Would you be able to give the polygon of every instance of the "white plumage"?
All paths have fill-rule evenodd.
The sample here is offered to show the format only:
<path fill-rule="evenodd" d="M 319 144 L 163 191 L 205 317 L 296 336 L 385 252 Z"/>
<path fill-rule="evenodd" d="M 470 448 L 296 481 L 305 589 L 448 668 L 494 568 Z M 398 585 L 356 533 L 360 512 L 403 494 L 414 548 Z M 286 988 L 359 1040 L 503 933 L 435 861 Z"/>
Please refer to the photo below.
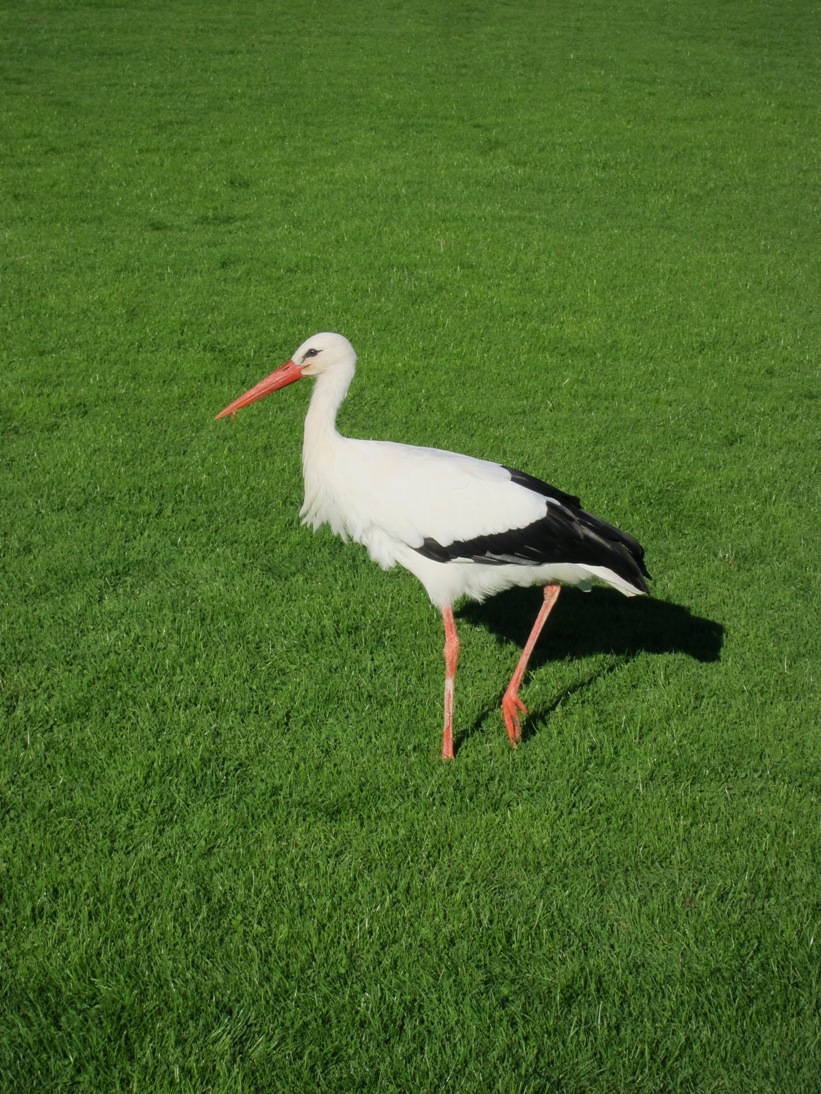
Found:
<path fill-rule="evenodd" d="M 324 332 L 305 341 L 288 362 L 223 410 L 217 417 L 228 415 L 304 376 L 316 380 L 305 422 L 303 456 L 305 499 L 300 514 L 315 530 L 326 522 L 334 533 L 362 544 L 384 570 L 401 564 L 420 580 L 433 603 L 442 611 L 446 634 L 446 678 L 444 758 L 453 757 L 452 706 L 458 644 L 451 605 L 463 595 L 479 600 L 513 586 L 545 585 L 545 603 L 502 703 L 510 741 L 515 746 L 521 735 L 519 712 L 527 713 L 517 694 L 530 653 L 562 583 L 588 588 L 597 581 L 632 596 L 646 592 L 643 550 L 634 538 L 581 509 L 578 500 L 532 477 L 494 463 L 436 449 L 343 437 L 336 429 L 336 415 L 355 373 L 356 353 L 343 336 Z"/>

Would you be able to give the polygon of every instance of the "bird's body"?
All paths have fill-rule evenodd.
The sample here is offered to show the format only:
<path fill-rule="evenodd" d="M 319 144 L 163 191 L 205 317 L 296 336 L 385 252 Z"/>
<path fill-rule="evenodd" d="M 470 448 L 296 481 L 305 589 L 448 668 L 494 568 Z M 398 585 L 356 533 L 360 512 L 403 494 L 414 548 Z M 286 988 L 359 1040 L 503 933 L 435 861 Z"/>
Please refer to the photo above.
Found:
<path fill-rule="evenodd" d="M 217 415 L 222 417 L 306 375 L 316 378 L 304 430 L 303 463 L 305 498 L 300 515 L 316 529 L 326 522 L 334 533 L 364 545 L 372 559 L 385 569 L 401 564 L 420 580 L 433 603 L 442 611 L 446 633 L 447 676 L 444 757 L 452 757 L 452 703 L 458 641 L 452 615 L 452 603 L 464 596 L 479 600 L 514 586 L 545 585 L 545 605 L 503 703 L 510 740 L 515 745 L 520 735 L 518 712 L 524 710 L 517 693 L 528 655 L 562 583 L 587 589 L 598 581 L 630 596 L 647 592 L 643 550 L 635 539 L 582 509 L 578 499 L 530 476 L 501 465 L 444 450 L 344 437 L 336 429 L 336 415 L 354 375 L 356 356 L 351 344 L 339 334 L 320 334 L 306 341 L 287 363 Z"/>

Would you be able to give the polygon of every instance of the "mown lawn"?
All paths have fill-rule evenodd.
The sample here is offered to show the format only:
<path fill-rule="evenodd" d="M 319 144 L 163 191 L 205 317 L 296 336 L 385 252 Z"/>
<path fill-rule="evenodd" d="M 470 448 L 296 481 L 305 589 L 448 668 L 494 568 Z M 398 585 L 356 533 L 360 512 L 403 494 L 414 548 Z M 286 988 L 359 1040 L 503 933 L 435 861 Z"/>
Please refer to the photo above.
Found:
<path fill-rule="evenodd" d="M 37 3 L 1 8 L 2 41 L 0 613 L 0 1086 L 10 1090 L 817 1091 L 821 1085 L 821 770 L 818 619 L 819 475 L 821 13 L 810 0 L 407 3 Z M 563 593 L 522 690 L 530 711 L 522 748 L 510 750 L 498 704 L 540 601 L 538 589 L 461 607 L 455 763 L 441 764 L 442 622 L 410 575 L 378 571 L 361 550 L 299 526 L 301 425 L 310 385 L 298 385 L 224 423 L 212 416 L 317 330 L 344 332 L 360 351 L 360 369 L 339 424 L 348 433 L 453 448 L 522 468 L 567 490 L 645 543 L 654 599 L 626 600 L 607 590 Z"/>

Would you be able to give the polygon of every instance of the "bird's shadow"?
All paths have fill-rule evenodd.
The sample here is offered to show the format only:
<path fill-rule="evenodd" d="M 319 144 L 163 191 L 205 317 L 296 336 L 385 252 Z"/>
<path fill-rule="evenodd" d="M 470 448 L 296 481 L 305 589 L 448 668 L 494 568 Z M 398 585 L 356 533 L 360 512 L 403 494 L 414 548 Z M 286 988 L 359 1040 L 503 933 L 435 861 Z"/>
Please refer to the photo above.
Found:
<path fill-rule="evenodd" d="M 681 653 L 705 663 L 719 661 L 725 629 L 721 623 L 695 615 L 684 606 L 647 597 L 626 598 L 613 590 L 599 589 L 587 594 L 571 588 L 563 589 L 531 657 L 529 668 L 536 668 L 550 661 L 582 658 L 604 653 L 614 654 L 618 660 L 596 670 L 584 679 L 567 688 L 538 713 L 543 717 L 552 712 L 566 699 L 641 652 L 656 654 Z M 488 630 L 501 642 L 524 646 L 542 602 L 542 590 L 531 588 L 514 588 L 482 604 L 469 602 L 457 612 L 459 619 Z M 479 729 L 483 716 L 458 737 L 456 748 Z M 523 738 L 534 734 L 534 721 L 524 720 Z"/>

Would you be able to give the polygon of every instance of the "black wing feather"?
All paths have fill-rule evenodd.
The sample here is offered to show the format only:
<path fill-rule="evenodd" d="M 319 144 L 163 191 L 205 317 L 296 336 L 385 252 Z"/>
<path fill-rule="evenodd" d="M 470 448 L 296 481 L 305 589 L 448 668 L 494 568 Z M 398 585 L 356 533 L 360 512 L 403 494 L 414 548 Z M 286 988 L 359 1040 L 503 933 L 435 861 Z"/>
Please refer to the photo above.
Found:
<path fill-rule="evenodd" d="M 644 564 L 644 549 L 635 538 L 583 509 L 579 499 L 522 472 L 508 468 L 511 480 L 546 498 L 546 513 L 544 517 L 523 528 L 485 535 L 444 545 L 428 537 L 417 551 L 424 556 L 443 563 L 458 560 L 464 560 L 491 565 L 514 564 L 528 566 L 556 563 L 604 566 L 612 570 L 638 589 L 647 592 L 646 580 L 650 576 Z"/>

